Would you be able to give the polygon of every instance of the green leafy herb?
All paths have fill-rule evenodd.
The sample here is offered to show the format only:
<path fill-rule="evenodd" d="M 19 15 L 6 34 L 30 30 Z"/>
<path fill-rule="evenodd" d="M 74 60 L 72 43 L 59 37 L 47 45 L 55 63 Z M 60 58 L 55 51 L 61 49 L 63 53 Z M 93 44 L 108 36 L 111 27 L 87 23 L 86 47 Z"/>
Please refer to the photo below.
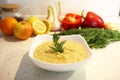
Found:
<path fill-rule="evenodd" d="M 92 48 L 103 48 L 107 46 L 111 41 L 120 41 L 120 32 L 106 29 L 94 28 L 84 28 L 82 29 L 71 29 L 58 34 L 59 35 L 66 35 L 79 34 L 83 36 L 87 42 L 91 49 Z"/>
<path fill-rule="evenodd" d="M 50 46 L 49 47 L 58 52 L 62 53 L 64 51 L 63 46 L 64 45 L 66 41 L 62 41 L 60 42 L 58 41 L 60 37 L 56 34 L 53 34 L 53 37 L 54 47 Z"/>

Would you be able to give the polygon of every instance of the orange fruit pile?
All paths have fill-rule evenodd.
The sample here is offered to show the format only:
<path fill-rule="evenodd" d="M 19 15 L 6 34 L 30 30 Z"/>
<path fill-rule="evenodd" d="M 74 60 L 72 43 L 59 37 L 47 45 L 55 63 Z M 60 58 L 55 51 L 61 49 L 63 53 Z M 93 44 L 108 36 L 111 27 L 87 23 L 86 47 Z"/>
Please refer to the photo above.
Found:
<path fill-rule="evenodd" d="M 22 39 L 23 40 L 27 39 L 33 34 L 38 35 L 42 34 L 46 34 L 50 32 L 52 28 L 52 23 L 48 20 L 47 19 L 41 20 L 37 17 L 33 16 L 31 16 L 26 20 L 18 22 L 17 19 L 16 19 L 13 17 L 7 17 L 3 18 L 0 22 L 0 29 L 3 34 L 9 36 L 13 35 L 18 39 Z"/>

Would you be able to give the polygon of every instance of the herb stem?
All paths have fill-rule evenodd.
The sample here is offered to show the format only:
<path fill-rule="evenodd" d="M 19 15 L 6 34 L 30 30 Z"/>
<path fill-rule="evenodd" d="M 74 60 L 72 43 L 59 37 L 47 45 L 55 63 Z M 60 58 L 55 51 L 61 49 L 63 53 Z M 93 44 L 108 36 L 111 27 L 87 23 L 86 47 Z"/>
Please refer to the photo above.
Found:
<path fill-rule="evenodd" d="M 60 38 L 56 33 L 52 35 L 54 36 L 53 37 L 54 47 L 50 46 L 49 47 L 57 52 L 63 53 L 62 52 L 64 51 L 63 46 L 64 45 L 66 41 L 60 41 L 59 43 L 59 38 Z"/>

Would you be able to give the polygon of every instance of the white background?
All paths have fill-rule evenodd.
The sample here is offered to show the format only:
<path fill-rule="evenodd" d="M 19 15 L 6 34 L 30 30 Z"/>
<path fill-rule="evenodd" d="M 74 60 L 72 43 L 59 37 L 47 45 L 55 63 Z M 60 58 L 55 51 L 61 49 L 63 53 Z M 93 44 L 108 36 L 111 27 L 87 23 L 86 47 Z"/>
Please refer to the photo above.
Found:
<path fill-rule="evenodd" d="M 19 4 L 23 7 L 26 7 L 30 9 L 30 12 L 33 16 L 34 14 L 37 15 L 45 15 L 47 12 L 47 6 L 49 5 L 53 5 L 57 7 L 57 2 L 60 1 L 61 1 L 61 2 L 63 6 L 63 11 L 64 13 L 71 12 L 78 13 L 79 15 L 82 9 L 83 11 L 83 8 L 86 12 L 89 11 L 93 11 L 100 15 L 101 16 L 105 16 L 109 17 L 109 16 L 111 17 L 118 16 L 118 14 L 120 7 L 120 0 L 0 0 L 0 3 L 5 3 L 3 2 L 11 3 L 15 3 Z"/>

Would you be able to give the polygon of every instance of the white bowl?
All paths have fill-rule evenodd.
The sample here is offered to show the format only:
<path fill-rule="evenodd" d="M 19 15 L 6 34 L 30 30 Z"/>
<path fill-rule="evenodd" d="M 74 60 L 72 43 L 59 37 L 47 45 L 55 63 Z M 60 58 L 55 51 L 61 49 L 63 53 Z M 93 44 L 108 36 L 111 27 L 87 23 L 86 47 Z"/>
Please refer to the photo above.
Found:
<path fill-rule="evenodd" d="M 87 43 L 83 37 L 79 35 L 73 35 L 61 36 L 60 39 L 64 40 L 68 40 L 75 41 L 79 43 L 82 43 L 88 51 L 88 52 L 90 55 L 86 60 L 79 62 L 72 63 L 66 64 L 60 64 L 48 63 L 38 60 L 33 57 L 34 50 L 35 50 L 37 46 L 46 41 L 51 40 L 52 40 L 52 35 L 37 35 L 34 39 L 29 52 L 29 56 L 33 63 L 39 67 L 43 69 L 49 70 L 52 71 L 69 71 L 74 70 L 79 68 L 80 70 L 81 66 L 83 69 L 83 65 L 90 60 L 91 56 L 91 52 L 89 47 Z"/>

